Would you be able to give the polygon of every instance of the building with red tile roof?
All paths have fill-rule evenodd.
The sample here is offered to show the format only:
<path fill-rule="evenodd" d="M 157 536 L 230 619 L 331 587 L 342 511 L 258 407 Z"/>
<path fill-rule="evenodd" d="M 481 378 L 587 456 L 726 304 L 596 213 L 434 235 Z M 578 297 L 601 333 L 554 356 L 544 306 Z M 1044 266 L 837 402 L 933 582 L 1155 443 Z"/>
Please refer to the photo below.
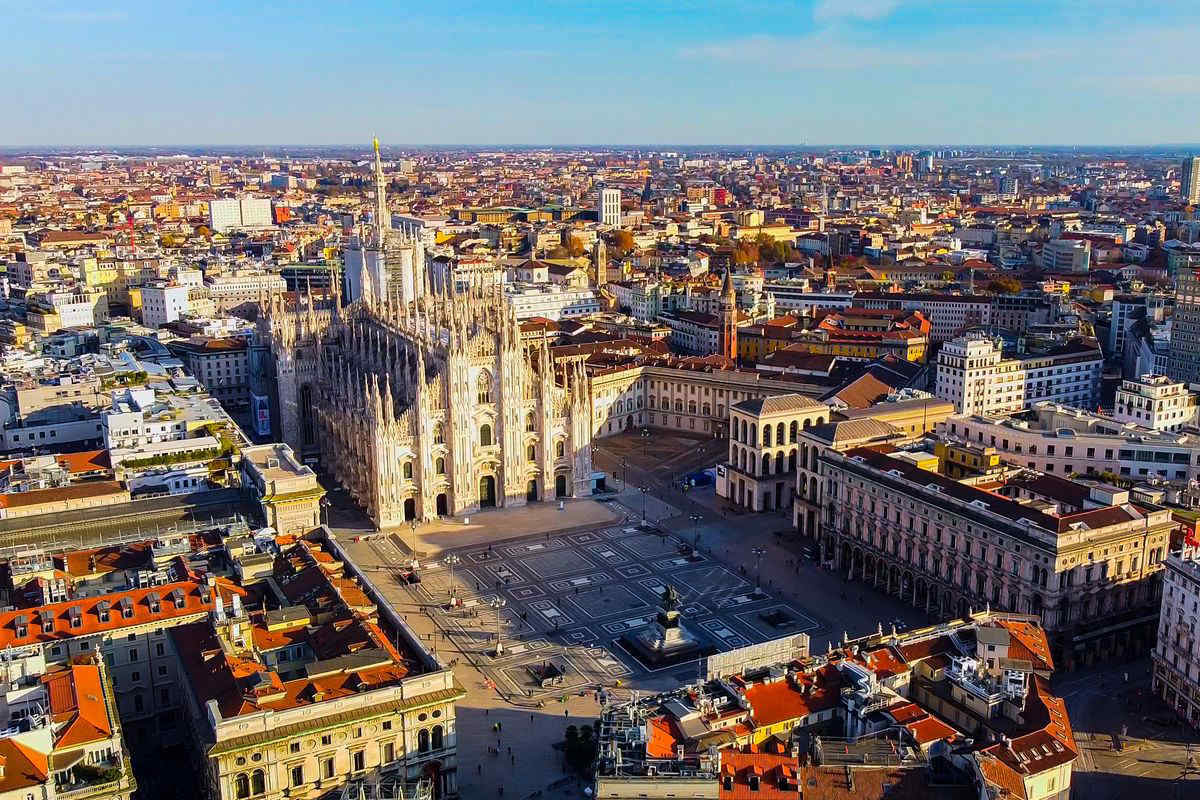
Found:
<path fill-rule="evenodd" d="M 972 798 L 1002 787 L 1024 785 L 1022 796 L 1037 800 L 1051 796 L 1043 787 L 1069 788 L 1071 767 L 1077 751 L 1064 703 L 1049 691 L 1049 652 L 1044 631 L 1027 615 L 984 613 L 962 620 L 902 633 L 882 633 L 847 641 L 821 655 L 808 653 L 806 637 L 787 637 L 708 660 L 707 680 L 667 693 L 608 708 L 602 716 L 595 797 L 634 798 L 654 784 L 655 797 L 683 788 L 694 793 L 697 777 L 717 783 L 718 797 L 929 798 Z M 692 796 L 711 796 L 711 787 Z M 776 660 L 790 650 L 791 660 Z"/>

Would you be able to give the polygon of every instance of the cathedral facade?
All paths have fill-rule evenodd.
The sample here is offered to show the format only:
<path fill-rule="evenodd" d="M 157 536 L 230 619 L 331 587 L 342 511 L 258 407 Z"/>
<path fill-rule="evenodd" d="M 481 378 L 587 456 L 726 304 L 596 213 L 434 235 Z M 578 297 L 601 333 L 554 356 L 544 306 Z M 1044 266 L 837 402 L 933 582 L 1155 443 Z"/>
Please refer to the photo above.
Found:
<path fill-rule="evenodd" d="M 290 308 L 282 298 L 272 301 L 261 320 L 261 335 L 269 340 L 274 359 L 281 438 L 300 454 L 319 457 L 321 468 L 340 482 L 366 511 L 378 528 L 476 511 L 481 508 L 520 506 L 532 501 L 589 495 L 592 475 L 589 381 L 580 364 L 554 364 L 545 343 L 523 344 L 517 321 L 496 289 L 488 288 L 448 295 L 429 292 L 409 305 L 367 298 L 339 309 L 337 301 L 319 310 L 310 300 Z"/>
<path fill-rule="evenodd" d="M 378 281 L 372 270 L 363 269 L 360 296 L 343 305 L 339 286 L 324 303 L 298 293 L 295 305 L 278 295 L 260 309 L 259 339 L 272 352 L 280 437 L 304 458 L 318 457 L 322 470 L 336 479 L 357 501 L 381 530 L 408 521 L 471 513 L 481 508 L 522 506 L 529 502 L 590 495 L 592 472 L 589 380 L 580 363 L 555 363 L 544 341 L 523 343 L 518 322 L 497 285 L 475 286 L 462 291 L 432 289 L 426 269 L 416 270 L 411 281 Z M 391 234 L 381 201 L 376 218 L 385 220 L 368 241 L 385 246 Z M 383 194 L 381 170 L 377 167 L 377 198 Z"/>

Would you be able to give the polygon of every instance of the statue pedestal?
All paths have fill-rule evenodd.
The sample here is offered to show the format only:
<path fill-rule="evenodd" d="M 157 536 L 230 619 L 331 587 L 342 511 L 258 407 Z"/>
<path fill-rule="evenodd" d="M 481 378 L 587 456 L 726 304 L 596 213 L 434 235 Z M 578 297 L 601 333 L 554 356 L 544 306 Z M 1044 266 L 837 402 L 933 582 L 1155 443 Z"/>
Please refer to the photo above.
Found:
<path fill-rule="evenodd" d="M 646 627 L 635 632 L 623 635 L 619 642 L 644 665 L 652 669 L 673 665 L 703 657 L 715 652 L 714 648 L 683 625 L 678 610 L 660 608 L 656 620 Z"/>

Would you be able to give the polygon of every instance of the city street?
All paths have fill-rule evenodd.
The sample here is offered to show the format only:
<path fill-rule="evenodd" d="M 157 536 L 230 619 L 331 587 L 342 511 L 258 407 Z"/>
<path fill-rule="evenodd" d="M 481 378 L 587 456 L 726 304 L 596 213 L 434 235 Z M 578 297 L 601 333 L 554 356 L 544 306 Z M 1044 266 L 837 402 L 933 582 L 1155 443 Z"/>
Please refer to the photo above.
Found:
<path fill-rule="evenodd" d="M 1189 756 L 1200 762 L 1200 736 L 1175 722 L 1173 713 L 1150 692 L 1150 663 L 1147 658 L 1131 662 L 1108 665 L 1064 674 L 1054 682 L 1054 689 L 1065 699 L 1080 752 L 1080 758 L 1075 762 L 1074 797 L 1101 800 L 1154 796 L 1169 800 L 1200 797 L 1200 771 L 1189 767 Z"/>

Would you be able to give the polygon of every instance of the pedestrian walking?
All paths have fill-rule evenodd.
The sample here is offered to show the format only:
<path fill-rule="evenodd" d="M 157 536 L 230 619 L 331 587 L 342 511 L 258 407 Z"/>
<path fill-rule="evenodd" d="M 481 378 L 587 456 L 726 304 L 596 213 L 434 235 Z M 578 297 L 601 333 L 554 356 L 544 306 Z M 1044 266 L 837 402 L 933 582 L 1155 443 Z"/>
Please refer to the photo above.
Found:
<path fill-rule="evenodd" d="M 514 766 L 515 766 L 515 755 L 511 755 L 510 753 L 511 764 Z"/>
<path fill-rule="evenodd" d="M 498 732 L 502 731 L 502 725 L 501 721 L 496 723 Z"/>
<path fill-rule="evenodd" d="M 481 762 L 477 764 L 477 774 L 481 775 L 482 771 L 482 766 Z"/>

